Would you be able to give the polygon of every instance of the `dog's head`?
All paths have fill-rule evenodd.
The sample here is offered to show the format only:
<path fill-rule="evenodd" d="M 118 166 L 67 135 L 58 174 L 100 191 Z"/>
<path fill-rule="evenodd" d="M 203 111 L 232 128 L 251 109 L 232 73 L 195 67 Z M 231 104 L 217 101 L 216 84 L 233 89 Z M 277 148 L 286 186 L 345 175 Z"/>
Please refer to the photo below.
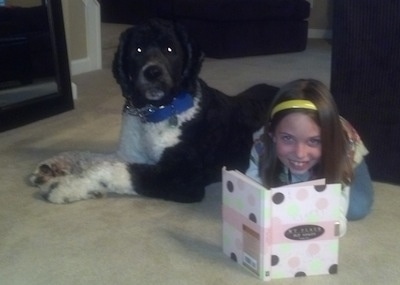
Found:
<path fill-rule="evenodd" d="M 195 43 L 189 38 L 187 33 L 183 27 L 174 23 L 158 19 L 152 19 L 139 25 L 129 28 L 121 34 L 119 46 L 114 58 L 113 67 L 114 76 L 121 87 L 123 95 L 130 104 L 137 108 L 140 108 L 148 104 L 156 106 L 169 104 L 178 93 L 182 91 L 192 93 L 194 90 L 198 74 L 200 70 L 203 57 L 202 53 Z"/>

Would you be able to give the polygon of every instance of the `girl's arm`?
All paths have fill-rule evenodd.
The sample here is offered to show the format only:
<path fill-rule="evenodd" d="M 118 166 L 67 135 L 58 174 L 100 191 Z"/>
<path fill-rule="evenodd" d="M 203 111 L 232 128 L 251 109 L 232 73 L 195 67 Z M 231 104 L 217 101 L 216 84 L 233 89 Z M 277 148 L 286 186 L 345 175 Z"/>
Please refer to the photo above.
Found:
<path fill-rule="evenodd" d="M 261 179 L 259 173 L 259 159 L 264 150 L 264 147 L 262 142 L 260 138 L 263 134 L 263 129 L 260 130 L 253 134 L 253 139 L 254 141 L 252 149 L 251 148 L 249 167 L 245 174 L 253 179 L 259 183 L 261 183 Z"/>
<path fill-rule="evenodd" d="M 342 190 L 339 207 L 340 207 L 340 221 L 339 219 L 340 227 L 340 237 L 343 237 L 345 234 L 347 230 L 347 214 L 349 206 L 349 196 L 350 188 L 349 186 L 345 186 Z"/>
<path fill-rule="evenodd" d="M 249 167 L 247 170 L 245 174 L 249 177 L 261 184 L 261 179 L 260 179 L 258 163 L 259 159 L 254 146 L 253 146 L 250 157 Z"/>

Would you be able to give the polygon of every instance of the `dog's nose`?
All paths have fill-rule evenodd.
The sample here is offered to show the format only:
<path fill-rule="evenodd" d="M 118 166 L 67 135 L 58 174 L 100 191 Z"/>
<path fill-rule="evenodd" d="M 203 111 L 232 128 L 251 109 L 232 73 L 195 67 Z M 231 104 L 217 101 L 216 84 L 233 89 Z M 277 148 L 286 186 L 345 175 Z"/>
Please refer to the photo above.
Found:
<path fill-rule="evenodd" d="M 144 72 L 144 76 L 149 80 L 153 80 L 157 79 L 162 75 L 162 71 L 160 67 L 156 65 L 152 65 L 152 66 L 147 67 Z"/>

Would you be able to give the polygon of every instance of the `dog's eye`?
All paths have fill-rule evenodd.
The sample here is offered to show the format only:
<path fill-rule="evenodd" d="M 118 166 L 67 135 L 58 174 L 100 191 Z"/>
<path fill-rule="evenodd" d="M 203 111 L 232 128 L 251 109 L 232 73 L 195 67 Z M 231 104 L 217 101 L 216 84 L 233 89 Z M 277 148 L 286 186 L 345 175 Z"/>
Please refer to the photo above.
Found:
<path fill-rule="evenodd" d="M 143 52 L 141 51 L 143 50 L 139 47 L 137 47 L 136 51 L 139 53 Z"/>
<path fill-rule="evenodd" d="M 168 53 L 172 53 L 173 51 L 174 50 L 170 47 L 167 47 L 167 49 Z"/>

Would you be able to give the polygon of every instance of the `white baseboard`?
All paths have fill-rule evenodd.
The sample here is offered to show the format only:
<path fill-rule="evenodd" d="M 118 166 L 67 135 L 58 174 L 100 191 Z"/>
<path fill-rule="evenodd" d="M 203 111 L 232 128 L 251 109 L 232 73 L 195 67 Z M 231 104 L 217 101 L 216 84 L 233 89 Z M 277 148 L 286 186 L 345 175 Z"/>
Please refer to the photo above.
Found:
<path fill-rule="evenodd" d="M 97 0 L 81 0 L 84 5 L 85 10 L 86 24 L 86 35 L 87 57 L 73 60 L 71 60 L 70 65 L 71 75 L 75 75 L 91 71 L 97 70 L 102 68 L 101 39 L 101 28 L 100 9 L 100 5 Z"/>
<path fill-rule="evenodd" d="M 71 82 L 71 88 L 72 92 L 73 100 L 77 100 L 78 98 L 78 94 L 77 85 L 73 82 Z"/>
<path fill-rule="evenodd" d="M 331 30 L 317 29 L 308 29 L 308 38 L 315 39 L 331 39 L 332 37 L 332 32 Z"/>
<path fill-rule="evenodd" d="M 72 60 L 70 64 L 71 74 L 72 75 L 76 75 L 94 70 L 96 69 L 93 69 L 91 59 L 88 57 L 84 58 L 75 60 Z"/>

